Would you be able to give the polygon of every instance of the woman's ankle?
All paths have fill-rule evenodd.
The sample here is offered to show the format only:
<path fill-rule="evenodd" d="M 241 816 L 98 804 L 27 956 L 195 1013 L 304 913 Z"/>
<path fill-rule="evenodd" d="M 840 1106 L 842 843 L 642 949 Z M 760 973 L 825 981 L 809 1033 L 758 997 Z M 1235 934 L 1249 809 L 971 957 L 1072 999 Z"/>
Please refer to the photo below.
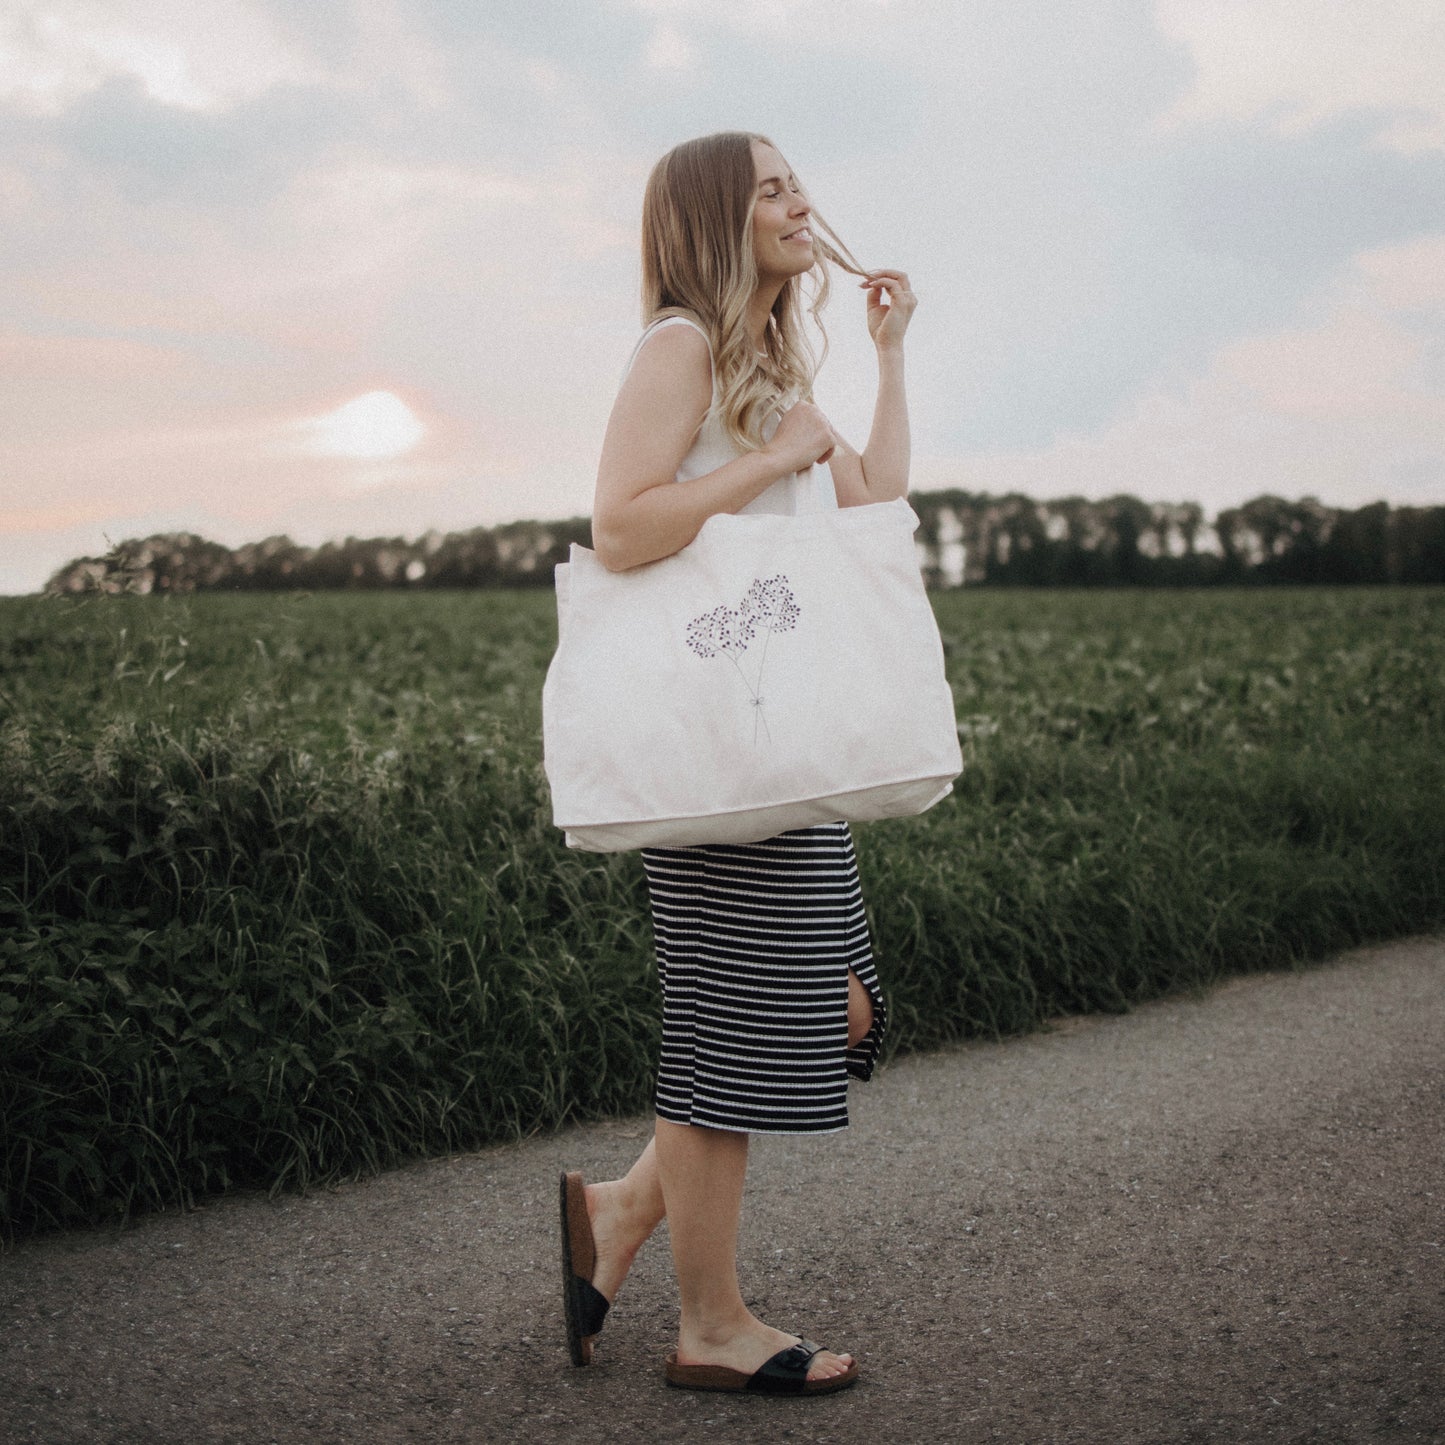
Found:
<path fill-rule="evenodd" d="M 679 1325 L 679 1343 L 683 1350 L 707 1350 L 723 1347 L 741 1336 L 767 1327 L 753 1315 L 739 1298 L 734 1305 L 685 1311 Z"/>

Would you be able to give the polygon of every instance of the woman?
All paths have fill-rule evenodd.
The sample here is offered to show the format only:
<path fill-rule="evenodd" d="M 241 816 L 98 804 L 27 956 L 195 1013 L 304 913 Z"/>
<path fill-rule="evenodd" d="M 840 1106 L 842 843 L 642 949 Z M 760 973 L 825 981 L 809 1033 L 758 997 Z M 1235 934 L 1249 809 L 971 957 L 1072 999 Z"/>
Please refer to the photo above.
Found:
<path fill-rule="evenodd" d="M 665 1002 L 654 1137 L 625 1178 L 586 1185 L 576 1172 L 561 1179 L 564 1286 L 573 1362 L 590 1363 L 593 1339 L 639 1248 L 666 1213 L 682 1301 L 678 1345 L 665 1367 L 668 1383 L 686 1388 L 821 1394 L 853 1383 L 857 1362 L 771 1327 L 748 1311 L 739 1289 L 735 1255 L 749 1133 L 817 1133 L 846 1127 L 846 1079 L 869 1077 L 885 1025 L 847 824 L 800 829 L 757 844 L 643 850 Z M 620 388 L 604 440 L 593 514 L 593 543 L 605 567 L 622 570 L 671 555 L 692 541 L 708 517 L 725 512 L 795 512 L 887 501 L 907 494 L 909 447 L 902 345 L 915 300 L 904 272 L 861 269 L 817 215 L 775 145 L 760 135 L 729 131 L 679 145 L 659 162 L 648 181 L 643 220 L 644 332 Z M 868 329 L 878 353 L 879 387 L 871 434 L 862 454 L 849 447 L 810 398 L 815 365 L 803 334 L 802 279 L 812 277 L 814 319 L 827 297 L 827 261 L 862 277 Z"/>

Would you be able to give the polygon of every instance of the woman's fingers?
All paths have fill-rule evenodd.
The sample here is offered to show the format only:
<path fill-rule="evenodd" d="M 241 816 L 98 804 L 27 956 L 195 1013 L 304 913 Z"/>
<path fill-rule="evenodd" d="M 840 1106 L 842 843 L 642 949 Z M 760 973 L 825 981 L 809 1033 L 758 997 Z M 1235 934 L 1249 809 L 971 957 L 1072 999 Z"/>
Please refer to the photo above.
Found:
<path fill-rule="evenodd" d="M 907 274 L 901 270 L 879 269 L 865 273 L 859 287 L 888 290 L 890 294 L 896 292 L 909 292 L 910 288 Z"/>
<path fill-rule="evenodd" d="M 788 466 L 788 470 L 797 470 L 821 460 L 832 451 L 835 444 L 833 430 L 825 414 L 814 403 L 800 402 L 784 413 L 766 449 L 797 465 Z"/>
<path fill-rule="evenodd" d="M 879 278 L 869 284 L 867 299 L 870 309 L 885 304 L 890 308 L 900 306 L 911 308 L 917 304 L 917 297 L 905 283 L 894 278 Z"/>
<path fill-rule="evenodd" d="M 870 335 L 877 344 L 892 346 L 900 343 L 918 299 L 910 288 L 907 274 L 900 270 L 880 268 L 866 273 L 859 285 L 867 288 L 867 324 Z"/>

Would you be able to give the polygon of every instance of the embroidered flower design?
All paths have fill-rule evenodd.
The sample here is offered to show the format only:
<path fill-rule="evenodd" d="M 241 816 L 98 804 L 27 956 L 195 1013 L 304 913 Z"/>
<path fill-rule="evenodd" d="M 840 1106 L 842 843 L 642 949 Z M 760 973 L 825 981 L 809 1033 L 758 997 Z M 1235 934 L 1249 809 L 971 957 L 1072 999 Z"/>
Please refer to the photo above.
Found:
<path fill-rule="evenodd" d="M 739 615 L 730 608 L 719 607 L 696 618 L 687 627 L 687 645 L 701 657 L 706 659 L 722 653 L 729 654 L 742 649 L 739 643 Z"/>
<path fill-rule="evenodd" d="M 704 660 L 723 655 L 732 662 L 748 691 L 754 711 L 754 741 L 756 745 L 759 724 L 770 739 L 761 687 L 768 646 L 773 633 L 791 631 L 797 624 L 801 611 L 785 574 L 779 574 L 766 579 L 755 579 L 737 608 L 720 606 L 693 619 L 686 628 L 686 645 Z M 750 644 L 761 635 L 763 644 L 756 677 L 750 681 L 739 660 Z"/>
<path fill-rule="evenodd" d="M 782 574 L 765 580 L 755 580 L 744 598 L 739 610 L 748 640 L 752 638 L 757 627 L 764 626 L 770 631 L 779 632 L 793 630 L 801 612 L 786 579 Z"/>

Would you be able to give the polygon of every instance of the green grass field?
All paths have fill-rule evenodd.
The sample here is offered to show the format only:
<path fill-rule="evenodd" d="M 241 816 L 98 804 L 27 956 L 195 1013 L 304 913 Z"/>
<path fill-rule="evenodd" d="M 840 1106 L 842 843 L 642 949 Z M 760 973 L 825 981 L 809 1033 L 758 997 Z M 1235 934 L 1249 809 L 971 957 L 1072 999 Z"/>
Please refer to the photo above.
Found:
<path fill-rule="evenodd" d="M 11 1232 L 180 1204 L 217 1188 L 299 1186 L 648 1105 L 659 1020 L 645 894 L 637 858 L 569 853 L 552 827 L 540 759 L 539 687 L 555 635 L 550 592 L 0 599 L 0 1231 Z M 857 828 L 860 864 L 898 1050 L 1023 1030 L 1059 1013 L 1114 1009 L 1240 971 L 1305 961 L 1347 944 L 1437 926 L 1445 917 L 1445 590 L 968 592 L 935 596 L 968 766 L 953 797 L 922 818 Z"/>

